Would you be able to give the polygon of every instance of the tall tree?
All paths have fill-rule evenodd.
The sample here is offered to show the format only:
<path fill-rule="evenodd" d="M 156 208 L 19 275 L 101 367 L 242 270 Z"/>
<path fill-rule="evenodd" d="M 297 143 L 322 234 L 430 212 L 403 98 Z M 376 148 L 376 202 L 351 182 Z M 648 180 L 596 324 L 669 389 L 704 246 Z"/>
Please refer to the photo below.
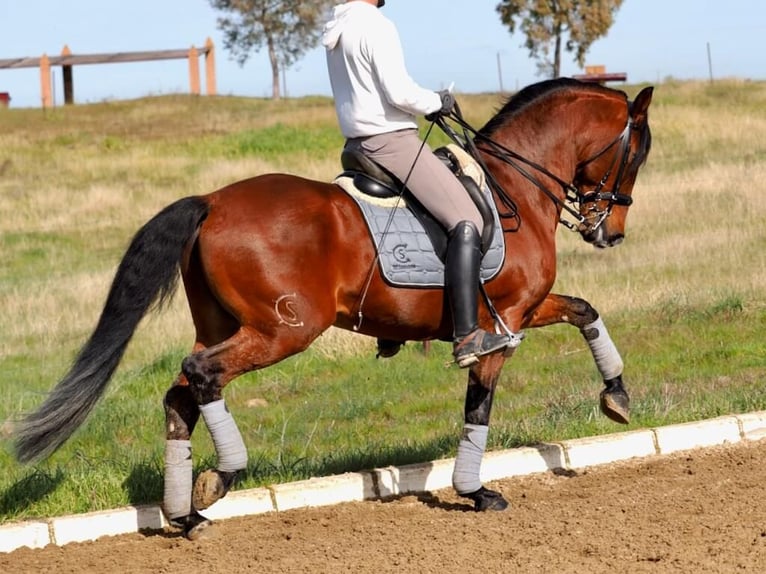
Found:
<path fill-rule="evenodd" d="M 531 57 L 537 60 L 540 74 L 554 78 L 560 76 L 562 45 L 569 52 L 573 52 L 575 60 L 580 66 L 584 66 L 585 56 L 594 41 L 605 35 L 613 23 L 614 15 L 624 0 L 502 0 L 496 7 L 503 23 L 507 25 L 512 35 L 518 28 L 526 37 L 525 46 L 529 51 Z"/>
<path fill-rule="evenodd" d="M 322 25 L 330 7 L 334 4 L 337 0 L 319 0 L 308 2 L 297 0 L 209 0 L 212 7 L 224 13 L 217 21 L 217 25 L 224 35 L 224 47 L 229 50 L 239 64 L 243 65 L 253 52 L 258 52 L 265 46 L 267 50 L 272 72 L 272 98 L 277 99 L 281 98 L 280 83 L 280 72 L 285 70 L 318 44 L 322 29 Z"/>

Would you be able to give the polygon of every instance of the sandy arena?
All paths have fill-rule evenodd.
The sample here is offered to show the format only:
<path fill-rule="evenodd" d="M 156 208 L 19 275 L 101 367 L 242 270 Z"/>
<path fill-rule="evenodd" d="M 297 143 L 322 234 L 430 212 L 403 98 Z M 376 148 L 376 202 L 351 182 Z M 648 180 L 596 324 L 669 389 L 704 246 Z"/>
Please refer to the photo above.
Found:
<path fill-rule="evenodd" d="M 494 482 L 488 485 L 501 491 L 512 504 L 506 512 L 477 513 L 449 490 L 418 496 L 267 514 L 217 522 L 202 541 L 190 542 L 175 532 L 154 532 L 103 538 L 97 541 L 33 550 L 25 548 L 0 556 L 0 571 L 16 573 L 182 573 L 211 572 L 231 574 L 240 572 L 277 573 L 373 573 L 402 572 L 447 574 L 460 572 L 631 573 L 765 573 L 766 567 L 766 439 L 590 468 L 582 472 L 548 473 Z"/>

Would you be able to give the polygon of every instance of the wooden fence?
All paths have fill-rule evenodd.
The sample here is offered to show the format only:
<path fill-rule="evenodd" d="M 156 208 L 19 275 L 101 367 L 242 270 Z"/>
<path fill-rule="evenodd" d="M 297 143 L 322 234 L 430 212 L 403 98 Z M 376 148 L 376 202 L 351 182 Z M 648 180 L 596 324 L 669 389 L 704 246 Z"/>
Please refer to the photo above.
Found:
<path fill-rule="evenodd" d="M 40 68 L 41 101 L 44 108 L 53 106 L 51 79 L 51 66 L 62 66 L 64 98 L 65 105 L 74 103 L 74 83 L 72 70 L 74 66 L 80 65 L 154 61 L 172 59 L 188 59 L 190 93 L 200 95 L 200 73 L 199 58 L 204 55 L 205 61 L 205 73 L 206 95 L 216 95 L 215 50 L 212 40 L 208 38 L 202 47 L 192 47 L 188 49 L 94 54 L 72 54 L 68 46 L 64 46 L 60 56 L 50 57 L 45 54 L 38 58 L 22 58 L 0 59 L 0 70 L 35 67 Z"/>
<path fill-rule="evenodd" d="M 585 74 L 581 74 L 573 75 L 573 78 L 588 82 L 600 83 L 602 84 L 608 82 L 623 82 L 627 81 L 627 74 L 622 72 L 613 73 L 607 73 L 603 65 L 585 66 Z"/>

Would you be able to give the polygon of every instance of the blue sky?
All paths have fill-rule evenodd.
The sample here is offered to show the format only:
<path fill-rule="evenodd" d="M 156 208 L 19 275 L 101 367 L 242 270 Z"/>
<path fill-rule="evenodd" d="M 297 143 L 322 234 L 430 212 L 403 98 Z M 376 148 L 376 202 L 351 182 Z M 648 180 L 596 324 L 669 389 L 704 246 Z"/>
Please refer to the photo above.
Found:
<path fill-rule="evenodd" d="M 132 0 L 128 2 L 108 2 L 92 0 L 0 0 L 0 59 L 59 54 L 65 44 L 76 54 L 187 48 L 193 44 L 200 46 L 211 36 L 217 47 L 217 85 L 219 94 L 268 97 L 271 91 L 271 72 L 265 52 L 258 52 L 242 67 L 229 58 L 216 25 L 217 14 L 206 0 Z M 713 77 L 766 78 L 766 0 L 625 0 L 607 37 L 593 44 L 586 63 L 606 65 L 608 71 L 628 73 L 629 82 L 658 82 L 670 76 L 681 79 L 705 79 L 709 78 L 708 49 L 710 45 Z M 495 11 L 497 0 L 389 0 L 383 12 L 398 24 L 410 75 L 423 86 L 438 89 L 454 83 L 457 92 L 498 91 L 502 79 L 504 89 L 515 89 L 539 80 L 535 65 L 523 47 L 523 35 L 510 35 Z M 82 103 L 188 91 L 187 63 L 181 59 L 161 62 L 78 66 L 74 70 L 75 101 Z M 286 73 L 287 95 L 330 94 L 322 49 L 314 49 Z M 0 70 L 0 92 L 10 92 L 12 107 L 37 107 L 40 102 L 39 78 L 37 69 Z M 566 52 L 561 66 L 564 76 L 581 72 Z M 53 68 L 57 103 L 63 102 L 60 68 Z"/>

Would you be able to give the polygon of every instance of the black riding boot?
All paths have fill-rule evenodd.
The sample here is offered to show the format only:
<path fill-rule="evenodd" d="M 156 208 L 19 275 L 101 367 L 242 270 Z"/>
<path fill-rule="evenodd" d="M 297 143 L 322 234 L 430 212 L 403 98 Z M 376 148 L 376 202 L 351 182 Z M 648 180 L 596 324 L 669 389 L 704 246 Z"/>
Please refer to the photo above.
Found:
<path fill-rule="evenodd" d="M 479 329 L 477 321 L 481 255 L 480 246 L 481 238 L 475 225 L 469 221 L 460 221 L 451 232 L 447 249 L 445 269 L 445 289 L 450 303 L 454 326 L 454 345 L 453 354 L 459 367 L 463 368 L 476 364 L 481 356 L 505 349 L 510 345 L 510 338 L 506 335 L 499 335 Z"/>

